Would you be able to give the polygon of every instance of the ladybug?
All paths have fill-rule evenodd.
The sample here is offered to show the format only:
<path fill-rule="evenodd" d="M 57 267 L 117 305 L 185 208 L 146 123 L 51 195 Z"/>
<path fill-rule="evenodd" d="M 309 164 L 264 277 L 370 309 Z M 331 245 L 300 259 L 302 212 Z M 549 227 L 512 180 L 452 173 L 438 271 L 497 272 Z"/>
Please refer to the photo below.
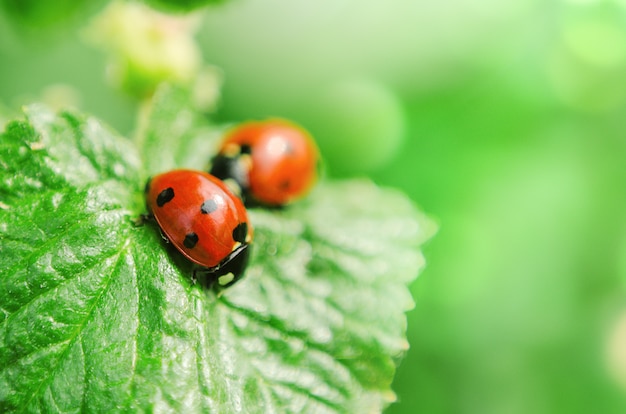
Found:
<path fill-rule="evenodd" d="M 171 171 L 157 175 L 148 180 L 145 192 L 147 208 L 158 224 L 165 237 L 189 260 L 199 266 L 194 272 L 194 279 L 197 271 L 215 279 L 220 287 L 227 287 L 241 279 L 248 261 L 253 233 L 248 218 L 246 210 L 240 199 L 232 194 L 226 185 L 220 180 L 205 172 L 182 169 Z"/>
<path fill-rule="evenodd" d="M 307 194 L 317 179 L 317 169 L 319 154 L 317 147 L 309 133 L 296 124 L 280 119 L 272 119 L 264 121 L 252 121 L 241 124 L 228 132 L 222 142 L 217 155 L 212 159 L 210 173 L 234 186 L 236 190 L 248 205 L 256 203 L 271 206 L 281 206 L 292 202 Z"/>

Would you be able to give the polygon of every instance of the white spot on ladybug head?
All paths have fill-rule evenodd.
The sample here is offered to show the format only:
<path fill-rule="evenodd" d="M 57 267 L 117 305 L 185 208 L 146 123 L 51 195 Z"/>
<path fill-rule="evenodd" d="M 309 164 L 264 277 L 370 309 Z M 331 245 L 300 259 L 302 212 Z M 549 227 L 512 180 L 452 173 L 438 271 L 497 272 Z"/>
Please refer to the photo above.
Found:
<path fill-rule="evenodd" d="M 252 162 L 252 157 L 248 154 L 244 154 L 239 157 L 239 158 L 241 165 L 243 165 L 248 172 L 252 169 L 253 161 Z"/>
<path fill-rule="evenodd" d="M 230 283 L 234 280 L 235 276 L 232 272 L 230 272 L 226 274 L 219 277 L 218 280 L 219 285 L 224 286 Z"/>
<path fill-rule="evenodd" d="M 224 156 L 232 158 L 237 156 L 240 152 L 240 146 L 236 144 L 232 143 L 227 143 L 221 152 Z"/>

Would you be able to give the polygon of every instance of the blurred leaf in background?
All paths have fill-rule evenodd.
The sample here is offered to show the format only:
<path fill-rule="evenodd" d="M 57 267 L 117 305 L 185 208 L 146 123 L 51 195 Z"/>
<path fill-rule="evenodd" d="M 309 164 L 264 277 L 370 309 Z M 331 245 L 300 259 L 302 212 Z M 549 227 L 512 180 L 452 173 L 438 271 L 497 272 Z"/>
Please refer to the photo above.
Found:
<path fill-rule="evenodd" d="M 4 10 L 8 18 L 18 30 L 25 30 L 44 31 L 54 29 L 60 25 L 71 23 L 95 11 L 106 2 L 103 0 L 92 1 L 78 0 L 61 0 L 52 2 L 48 1 L 28 0 L 1 0 L 0 5 Z"/>
<path fill-rule="evenodd" d="M 223 69 L 224 85 L 219 118 L 228 121 L 275 116 L 291 117 L 316 133 L 331 176 L 372 175 L 378 183 L 400 187 L 440 222 L 440 233 L 425 250 L 429 265 L 412 290 L 418 307 L 409 314 L 410 351 L 401 365 L 394 386 L 400 402 L 390 407 L 389 413 L 622 413 L 626 404 L 623 321 L 626 310 L 626 167 L 626 136 L 626 2 L 618 0 L 518 0 L 511 2 L 460 0 L 427 3 L 404 0 L 359 2 L 355 0 L 247 0 L 227 2 L 204 10 L 197 36 L 205 60 Z M 61 29 L 41 46 L 10 35 L 0 37 L 0 60 L 12 65 L 0 65 L 0 99 L 12 108 L 23 103 L 25 95 L 39 96 L 48 84 L 64 83 L 80 91 L 84 107 L 125 131 L 131 130 L 137 102 L 109 89 L 101 77 L 106 58 Z"/>
<path fill-rule="evenodd" d="M 141 3 L 114 1 L 109 4 L 105 10 L 92 20 L 85 32 L 86 38 L 92 43 L 106 50 L 109 56 L 109 63 L 107 67 L 107 75 L 111 84 L 122 89 L 131 95 L 141 98 L 149 97 L 154 91 L 159 83 L 164 81 L 184 85 L 190 84 L 196 77 L 201 67 L 201 56 L 193 37 L 193 33 L 198 23 L 197 16 L 190 15 L 186 17 L 173 16 L 155 11 Z"/>
<path fill-rule="evenodd" d="M 146 0 L 146 3 L 151 5 L 157 8 L 176 13 L 176 12 L 181 13 L 179 12 L 191 11 L 207 5 L 218 4 L 225 0 Z"/>

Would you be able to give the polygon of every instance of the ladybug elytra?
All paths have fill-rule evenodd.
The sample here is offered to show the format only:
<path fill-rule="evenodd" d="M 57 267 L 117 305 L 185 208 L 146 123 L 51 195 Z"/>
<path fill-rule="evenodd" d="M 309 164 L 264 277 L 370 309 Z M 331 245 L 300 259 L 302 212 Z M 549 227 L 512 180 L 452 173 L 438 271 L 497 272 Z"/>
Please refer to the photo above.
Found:
<path fill-rule="evenodd" d="M 232 285 L 242 277 L 249 257 L 251 243 L 253 234 L 245 208 L 240 199 L 233 195 L 224 183 L 208 173 L 190 170 L 174 170 L 151 177 L 146 186 L 146 200 L 148 209 L 169 241 L 174 245 L 181 254 L 201 268 L 200 272 L 214 278 L 222 288 Z"/>
<path fill-rule="evenodd" d="M 292 202 L 306 195 L 317 179 L 318 149 L 310 135 L 298 125 L 281 119 L 272 119 L 264 121 L 243 123 L 231 130 L 222 142 L 217 155 L 213 158 L 210 173 L 223 180 L 236 182 L 245 201 L 270 206 L 281 206 Z"/>

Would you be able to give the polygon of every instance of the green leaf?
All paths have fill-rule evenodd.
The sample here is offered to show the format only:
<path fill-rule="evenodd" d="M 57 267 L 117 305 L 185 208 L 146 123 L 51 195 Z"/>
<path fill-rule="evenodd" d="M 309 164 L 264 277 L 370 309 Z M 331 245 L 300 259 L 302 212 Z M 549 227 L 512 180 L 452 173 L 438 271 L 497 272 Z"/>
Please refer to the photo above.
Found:
<path fill-rule="evenodd" d="M 135 281 L 127 270 L 131 241 L 130 210 L 139 188 L 137 171 L 139 164 L 136 152 L 124 139 L 113 135 L 94 119 L 68 113 L 57 117 L 41 107 L 32 107 L 27 111 L 28 122 L 11 122 L 0 139 L 1 180 L 0 185 L 0 321 L 0 411 L 55 411 L 76 410 L 84 398 L 94 398 L 88 405 L 101 403 L 107 395 L 116 398 L 126 397 L 127 391 L 118 381 L 126 381 L 136 353 L 132 346 L 135 339 L 132 326 L 137 324 L 130 299 Z"/>
<path fill-rule="evenodd" d="M 165 83 L 159 86 L 154 97 L 142 113 L 141 130 L 137 138 L 145 162 L 144 167 L 148 174 L 152 175 L 175 168 L 183 167 L 204 170 L 208 169 L 208 162 L 212 154 L 216 152 L 221 129 L 211 124 L 207 117 L 193 109 L 189 103 L 193 98 L 188 89 Z"/>
<path fill-rule="evenodd" d="M 145 0 L 147 3 L 156 8 L 170 11 L 175 12 L 185 12 L 189 11 L 205 6 L 209 5 L 218 4 L 223 2 L 226 0 Z"/>
<path fill-rule="evenodd" d="M 4 10 L 13 23 L 18 23 L 33 28 L 39 29 L 64 25 L 73 19 L 78 19 L 90 14 L 104 3 L 104 0 L 87 1 L 83 0 L 63 0 L 51 1 L 29 0 L 0 0 L 0 5 Z"/>
<path fill-rule="evenodd" d="M 0 412 L 155 411 L 178 412 L 286 412 L 303 413 L 378 412 L 394 398 L 390 388 L 397 360 L 407 348 L 405 312 L 413 303 L 407 288 L 424 262 L 418 248 L 434 227 L 398 192 L 381 189 L 366 180 L 319 184 L 311 197 L 291 207 L 277 210 L 253 209 L 250 213 L 255 232 L 253 256 L 245 279 L 220 295 L 191 281 L 191 266 L 165 242 L 152 222 L 138 227 L 133 222 L 143 211 L 143 182 L 146 176 L 134 146 L 93 118 L 69 112 L 56 115 L 37 105 L 27 109 L 27 120 L 10 122 L 0 140 Z M 150 170 L 186 159 L 183 150 L 172 161 L 166 154 L 150 150 L 155 159 L 147 163 Z M 155 102 L 153 117 L 162 103 Z M 174 119 L 181 111 L 169 111 Z"/>
<path fill-rule="evenodd" d="M 4 126 L 10 119 L 15 117 L 15 115 L 11 109 L 4 105 L 2 101 L 0 101 L 0 131 L 4 130 Z"/>

